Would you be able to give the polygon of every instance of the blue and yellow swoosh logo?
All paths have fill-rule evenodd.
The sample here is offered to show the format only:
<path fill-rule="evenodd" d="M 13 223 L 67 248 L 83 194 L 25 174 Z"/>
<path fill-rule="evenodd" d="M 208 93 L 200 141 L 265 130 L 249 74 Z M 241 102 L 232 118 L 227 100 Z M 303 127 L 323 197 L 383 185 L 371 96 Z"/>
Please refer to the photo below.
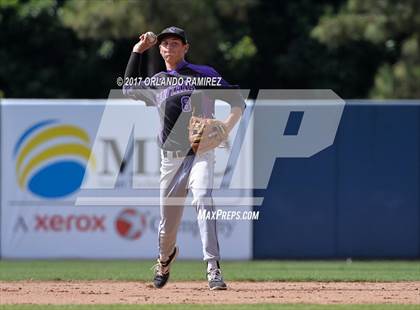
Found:
<path fill-rule="evenodd" d="M 66 196 L 78 190 L 83 180 L 86 169 L 86 165 L 89 160 L 91 153 L 89 146 L 90 140 L 89 135 L 81 128 L 77 126 L 69 124 L 62 124 L 56 120 L 47 120 L 38 123 L 27 129 L 19 138 L 14 149 L 14 156 L 16 160 L 15 170 L 16 170 L 17 181 L 21 189 L 27 189 L 34 194 L 44 198 L 58 198 Z M 94 157 L 91 164 L 95 165 Z"/>

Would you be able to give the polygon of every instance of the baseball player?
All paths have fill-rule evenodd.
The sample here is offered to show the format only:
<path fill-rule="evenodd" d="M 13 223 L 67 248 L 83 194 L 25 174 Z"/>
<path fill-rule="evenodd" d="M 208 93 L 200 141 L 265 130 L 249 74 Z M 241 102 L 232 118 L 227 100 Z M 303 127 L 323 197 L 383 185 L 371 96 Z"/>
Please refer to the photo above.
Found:
<path fill-rule="evenodd" d="M 158 143 L 161 150 L 160 205 L 160 213 L 161 217 L 158 232 L 158 256 L 153 283 L 156 288 L 161 288 L 169 281 L 170 267 L 174 261 L 179 251 L 176 245 L 176 235 L 181 220 L 186 196 L 190 190 L 192 194 L 192 203 L 197 210 L 214 211 L 214 207 L 211 195 L 213 185 L 215 156 L 214 148 L 206 149 L 200 152 L 192 147 L 189 129 L 189 123 L 196 107 L 200 110 L 200 116 L 207 119 L 213 119 L 214 109 L 214 98 L 201 96 L 199 100 L 192 100 L 192 96 L 199 88 L 191 84 L 175 85 L 147 85 L 140 83 L 136 85 L 124 84 L 123 89 L 124 94 L 136 100 L 143 100 L 148 105 L 157 106 L 161 120 L 161 129 L 158 135 Z M 140 70 L 142 54 L 157 43 L 161 55 L 166 65 L 166 70 L 155 74 L 152 78 L 191 77 L 189 78 L 206 77 L 220 78 L 222 88 L 230 88 L 229 84 L 211 67 L 207 66 L 191 64 L 184 60 L 190 47 L 184 30 L 177 27 L 170 27 L 165 29 L 156 37 L 150 32 L 140 35 L 139 40 L 134 46 L 126 68 L 125 79 L 140 76 Z M 207 279 L 210 290 L 223 290 L 228 289 L 223 279 L 219 263 L 220 259 L 219 247 L 215 220 L 197 218 L 202 244 L 204 260 L 207 264 Z M 243 98 L 239 96 L 233 99 L 229 98 L 231 112 L 223 122 L 219 121 L 217 129 L 228 134 L 240 118 L 245 106 Z"/>

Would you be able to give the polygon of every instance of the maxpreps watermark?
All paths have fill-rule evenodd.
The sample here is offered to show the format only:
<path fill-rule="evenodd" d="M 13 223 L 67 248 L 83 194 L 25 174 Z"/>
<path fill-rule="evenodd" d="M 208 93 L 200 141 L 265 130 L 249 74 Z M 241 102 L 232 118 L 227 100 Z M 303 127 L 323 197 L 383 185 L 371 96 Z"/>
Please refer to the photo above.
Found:
<path fill-rule="evenodd" d="M 254 189 L 266 189 L 277 158 L 308 158 L 333 145 L 345 104 L 343 100 L 331 90 L 259 90 L 255 99 L 248 99 L 249 90 L 237 89 L 211 90 L 191 94 L 202 100 L 206 98 L 216 98 L 220 106 L 229 109 L 228 103 L 238 97 L 238 91 L 241 99 L 245 101 L 246 107 L 237 125 L 230 134 L 230 147 L 216 150 L 216 161 L 217 175 L 207 190 L 212 190 L 214 204 L 218 206 L 253 207 L 263 205 L 263 197 L 254 197 Z M 156 111 L 149 110 L 148 105 L 126 102 L 127 98 L 144 101 L 151 100 L 160 102 L 157 90 L 126 88 L 122 90 L 112 90 L 102 115 L 101 120 L 92 148 L 92 154 L 103 154 L 103 141 L 118 141 L 113 153 L 121 155 L 116 157 L 115 167 L 125 167 L 124 154 L 131 155 L 132 171 L 136 172 L 159 166 L 160 153 L 147 152 L 152 147 L 145 143 L 134 143 L 134 141 L 153 141 L 164 116 L 159 115 L 154 118 Z M 122 169 L 114 169 L 107 174 L 105 185 L 102 175 L 88 164 L 83 184 L 76 201 L 76 205 L 135 205 L 160 206 L 160 197 L 158 196 L 159 182 L 147 183 L 148 177 L 145 173 L 123 173 Z M 172 128 L 177 128 L 169 133 L 166 140 L 177 140 L 176 133 L 186 131 L 185 124 L 179 121 L 184 117 L 179 117 Z M 118 189 L 117 184 L 126 174 L 130 181 L 130 189 L 122 193 Z M 170 196 L 172 205 L 191 205 L 193 200 Z M 106 155 L 96 157 L 98 167 L 107 166 L 109 159 Z M 242 217 L 242 214 L 226 213 L 225 217 Z M 184 88 L 173 86 L 175 92 L 182 94 Z M 149 161 L 156 156 L 156 162 Z"/>
<path fill-rule="evenodd" d="M 206 210 L 199 210 L 197 215 L 197 219 L 200 220 L 258 220 L 259 218 L 259 211 L 250 211 L 234 210 L 236 211 L 230 210 L 223 210 L 219 209 L 219 210 L 212 211 Z"/>

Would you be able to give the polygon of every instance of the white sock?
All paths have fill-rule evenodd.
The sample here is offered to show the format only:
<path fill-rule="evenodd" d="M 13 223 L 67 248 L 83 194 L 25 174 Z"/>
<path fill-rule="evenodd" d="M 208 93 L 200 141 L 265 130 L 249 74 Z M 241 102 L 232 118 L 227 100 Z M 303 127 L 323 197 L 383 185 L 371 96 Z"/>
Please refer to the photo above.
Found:
<path fill-rule="evenodd" d="M 208 260 L 207 271 L 208 272 L 213 269 L 217 269 L 218 267 L 217 260 L 210 260 L 209 262 Z"/>

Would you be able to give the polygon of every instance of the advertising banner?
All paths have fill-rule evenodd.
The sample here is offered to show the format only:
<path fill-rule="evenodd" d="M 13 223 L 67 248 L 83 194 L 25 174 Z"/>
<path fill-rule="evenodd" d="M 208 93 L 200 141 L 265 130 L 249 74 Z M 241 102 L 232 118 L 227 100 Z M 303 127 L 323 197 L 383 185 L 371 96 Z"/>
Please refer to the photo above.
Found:
<path fill-rule="evenodd" d="M 107 136 L 99 130 L 105 109 L 111 105 L 122 109 L 133 104 L 132 100 L 15 100 L 2 100 L 1 132 L 1 257 L 9 258 L 156 258 L 158 244 L 157 231 L 160 217 L 159 204 L 147 203 L 148 199 L 159 201 L 160 151 L 156 143 L 156 136 L 159 130 L 159 117 L 155 108 L 146 106 L 141 102 L 135 102 L 139 120 L 133 133 L 120 142 L 119 137 L 111 134 Z M 223 259 L 250 259 L 252 255 L 252 220 L 218 220 L 219 242 Z M 181 259 L 202 259 L 202 248 L 196 210 L 186 205 L 178 233 L 178 242 Z M 248 189 L 252 178 L 252 145 L 247 143 L 241 147 L 246 160 L 240 160 L 241 179 Z M 216 149 L 215 183 L 220 185 L 223 175 L 217 169 L 227 166 L 229 147 Z M 95 171 L 95 181 L 99 188 L 83 189 L 84 184 L 89 183 L 89 171 Z M 229 110 L 228 105 L 217 103 L 216 113 L 226 114 Z M 236 206 L 232 204 L 221 208 L 226 211 L 235 210 Z M 116 174 L 118 178 L 111 189 L 109 185 Z M 241 206 L 242 213 L 251 208 Z"/>

